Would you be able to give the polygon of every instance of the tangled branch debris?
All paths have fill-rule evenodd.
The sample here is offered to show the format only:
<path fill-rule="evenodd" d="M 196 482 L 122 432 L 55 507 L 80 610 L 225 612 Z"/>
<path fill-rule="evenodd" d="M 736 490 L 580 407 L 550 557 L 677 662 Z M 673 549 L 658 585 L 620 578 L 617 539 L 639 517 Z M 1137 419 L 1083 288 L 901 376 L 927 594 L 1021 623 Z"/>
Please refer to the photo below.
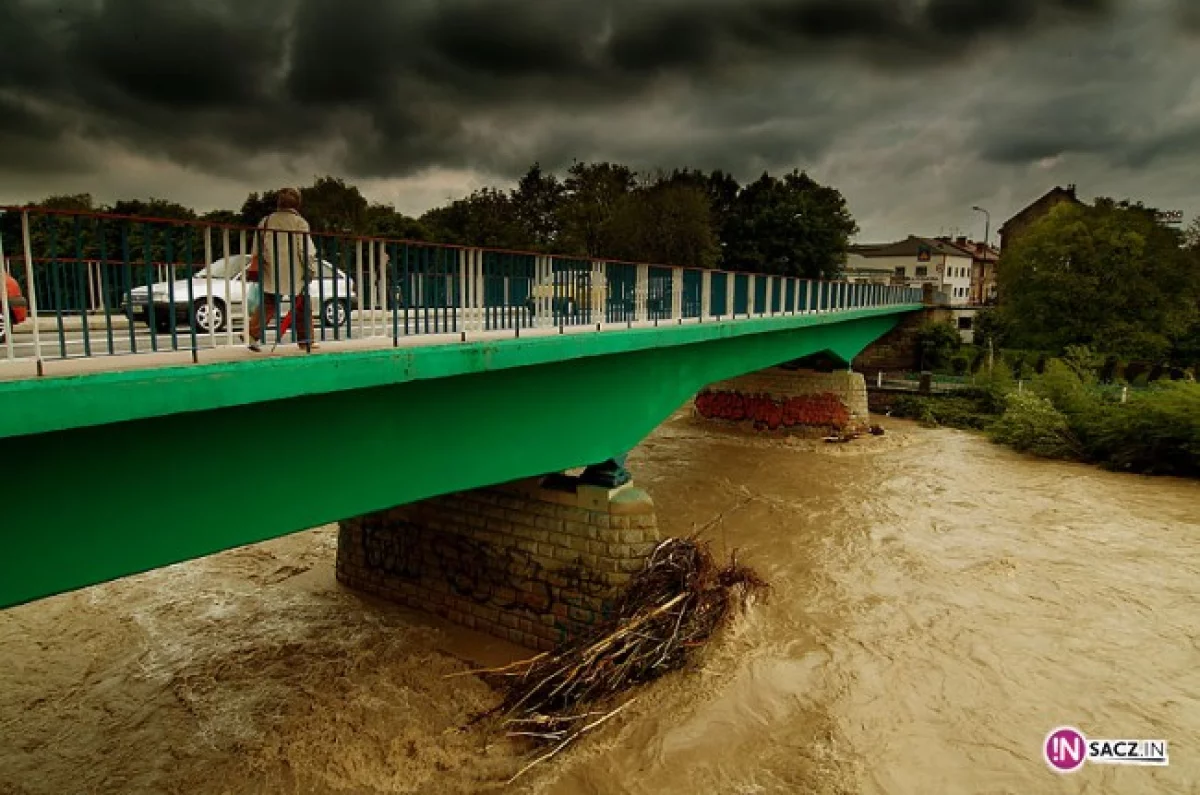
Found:
<path fill-rule="evenodd" d="M 642 571 L 635 576 L 620 598 L 613 618 L 586 636 L 552 651 L 502 668 L 474 672 L 490 676 L 505 694 L 502 704 L 482 717 L 503 713 L 509 737 L 528 738 L 538 745 L 553 747 L 514 776 L 514 780 L 535 765 L 550 758 L 630 705 L 632 699 L 613 709 L 591 710 L 588 706 L 607 702 L 628 690 L 684 666 L 695 649 L 703 646 L 752 596 L 768 587 L 755 571 L 738 563 L 734 554 L 726 566 L 716 564 L 707 544 L 691 539 L 667 539 L 654 550 Z"/>

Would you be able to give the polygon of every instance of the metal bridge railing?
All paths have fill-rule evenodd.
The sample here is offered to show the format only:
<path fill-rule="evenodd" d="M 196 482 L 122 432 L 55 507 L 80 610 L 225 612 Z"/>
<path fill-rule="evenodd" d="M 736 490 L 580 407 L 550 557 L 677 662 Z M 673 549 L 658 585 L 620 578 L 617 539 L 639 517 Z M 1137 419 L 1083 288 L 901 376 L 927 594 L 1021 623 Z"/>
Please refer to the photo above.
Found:
<path fill-rule="evenodd" d="M 68 359 L 162 351 L 185 351 L 245 345 L 247 332 L 256 331 L 263 346 L 294 345 L 311 341 L 371 340 L 396 345 L 405 337 L 509 331 L 519 336 L 523 329 L 593 330 L 830 312 L 922 303 L 920 289 L 579 258 L 344 235 L 305 234 L 186 221 L 9 207 L 0 211 L 0 292 L 0 361 Z"/>

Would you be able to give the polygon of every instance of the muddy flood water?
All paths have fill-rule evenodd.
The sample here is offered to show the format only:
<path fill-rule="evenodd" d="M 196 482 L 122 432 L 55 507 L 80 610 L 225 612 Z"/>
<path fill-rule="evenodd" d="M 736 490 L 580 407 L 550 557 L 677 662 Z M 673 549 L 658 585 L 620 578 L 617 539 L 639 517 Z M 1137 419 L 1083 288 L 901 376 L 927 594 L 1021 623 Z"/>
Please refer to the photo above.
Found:
<path fill-rule="evenodd" d="M 1200 783 L 1200 483 L 1112 474 L 1082 466 L 1031 460 L 966 433 L 888 422 L 889 434 L 844 445 L 763 439 L 700 426 L 683 410 L 647 439 L 629 459 L 638 483 L 655 497 L 663 532 L 681 536 L 701 526 L 718 549 L 734 548 L 773 583 L 774 592 L 709 650 L 698 670 L 666 677 L 594 736 L 506 786 L 528 758 L 484 724 L 462 730 L 472 714 L 496 703 L 496 695 L 473 676 L 447 678 L 447 674 L 520 658 L 520 649 L 345 590 L 334 579 L 335 532 L 323 528 L 0 613 L 0 793 L 7 795 L 86 793 L 492 793 L 699 795 L 718 793 L 1197 793 Z M 1072 775 L 1052 774 L 1040 754 L 1048 730 L 1073 724 L 1092 737 L 1168 739 L 1171 765 L 1154 769 L 1087 765 Z"/>

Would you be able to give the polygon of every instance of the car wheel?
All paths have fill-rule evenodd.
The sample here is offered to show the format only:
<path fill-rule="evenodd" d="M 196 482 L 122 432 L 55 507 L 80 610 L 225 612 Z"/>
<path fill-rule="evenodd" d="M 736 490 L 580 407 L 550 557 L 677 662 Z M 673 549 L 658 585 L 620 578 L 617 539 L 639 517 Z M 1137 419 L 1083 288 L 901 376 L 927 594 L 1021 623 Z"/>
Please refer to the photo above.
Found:
<path fill-rule="evenodd" d="M 192 316 L 192 324 L 194 328 L 205 333 L 224 331 L 228 320 L 228 315 L 224 301 L 214 298 L 209 306 L 208 299 L 201 299 L 194 302 Z"/>
<path fill-rule="evenodd" d="M 169 333 L 171 328 L 171 323 L 170 310 L 166 309 L 158 309 L 153 314 L 153 324 L 157 332 L 162 333 Z"/>
<path fill-rule="evenodd" d="M 337 328 L 345 325 L 349 317 L 350 312 L 347 300 L 327 300 L 324 305 L 323 312 L 323 319 L 327 327 Z"/>

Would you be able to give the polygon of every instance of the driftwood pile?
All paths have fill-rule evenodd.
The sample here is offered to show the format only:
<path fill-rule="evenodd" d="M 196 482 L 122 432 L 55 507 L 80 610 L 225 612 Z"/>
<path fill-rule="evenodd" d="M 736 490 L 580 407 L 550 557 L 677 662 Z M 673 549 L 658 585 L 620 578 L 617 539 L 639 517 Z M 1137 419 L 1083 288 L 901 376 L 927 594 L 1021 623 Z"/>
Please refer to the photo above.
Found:
<path fill-rule="evenodd" d="M 751 569 L 738 563 L 734 554 L 724 567 L 715 562 L 707 544 L 691 539 L 667 539 L 654 550 L 642 571 L 635 576 L 620 598 L 613 618 L 577 641 L 504 668 L 479 671 L 505 694 L 500 706 L 479 718 L 502 715 L 509 736 L 530 739 L 535 745 L 551 748 L 524 768 L 514 778 L 556 754 L 633 703 L 631 699 L 613 708 L 616 697 L 636 686 L 683 667 L 696 649 L 701 647 L 745 605 L 752 594 L 765 591 L 768 585 Z"/>

